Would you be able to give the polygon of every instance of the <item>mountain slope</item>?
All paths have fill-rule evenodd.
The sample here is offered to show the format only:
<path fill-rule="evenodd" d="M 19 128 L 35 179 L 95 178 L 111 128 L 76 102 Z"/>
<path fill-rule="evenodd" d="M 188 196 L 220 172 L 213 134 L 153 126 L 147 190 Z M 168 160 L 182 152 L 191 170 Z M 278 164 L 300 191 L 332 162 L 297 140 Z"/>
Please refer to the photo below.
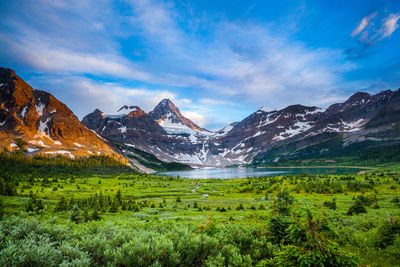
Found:
<path fill-rule="evenodd" d="M 158 158 L 151 154 L 135 148 L 130 145 L 121 144 L 117 144 L 117 146 L 126 157 L 131 161 L 136 163 L 135 165 L 136 167 L 141 166 L 141 171 L 148 173 L 152 173 L 158 171 L 158 172 L 165 171 L 173 171 L 188 170 L 193 169 L 188 165 L 184 164 L 175 162 L 165 162 L 158 159 Z"/>
<path fill-rule="evenodd" d="M 25 150 L 27 154 L 63 155 L 71 158 L 94 155 L 105 155 L 124 160 L 122 156 L 117 153 L 106 144 L 96 133 L 91 131 L 84 126 L 66 105 L 62 103 L 49 93 L 39 90 L 35 90 L 19 77 L 10 69 L 0 68 L 0 146 L 10 151 L 21 149 Z"/>
<path fill-rule="evenodd" d="M 306 163 L 315 162 L 320 162 L 321 158 L 328 162 L 345 164 L 352 161 L 364 161 L 373 164 L 381 163 L 385 162 L 385 157 L 387 162 L 397 159 L 389 154 L 390 150 L 399 150 L 400 132 L 400 119 L 399 115 L 400 105 L 400 90 L 394 92 L 387 89 L 375 95 L 364 93 L 357 93 L 350 97 L 346 102 L 332 105 L 323 113 L 319 117 L 316 121 L 314 127 L 290 140 L 281 143 L 273 147 L 264 149 L 254 159 L 254 164 L 289 163 L 301 163 L 304 159 Z M 380 151 L 381 157 L 377 157 L 377 151 Z"/>
<path fill-rule="evenodd" d="M 210 132 L 205 129 L 200 127 L 190 120 L 183 116 L 178 108 L 173 104 L 171 100 L 167 99 L 163 99 L 149 114 L 157 123 L 165 129 L 165 131 L 171 134 L 192 133 L 193 131 L 206 132 Z"/>
<path fill-rule="evenodd" d="M 345 102 L 332 105 L 326 110 L 316 107 L 310 107 L 299 105 L 292 105 L 280 110 L 271 111 L 261 108 L 240 122 L 233 123 L 216 132 L 209 132 L 193 124 L 182 116 L 174 104 L 166 98 L 158 104 L 154 110 L 147 114 L 134 106 L 129 107 L 139 110 L 140 116 L 145 117 L 148 123 L 144 124 L 137 122 L 128 127 L 127 120 L 127 115 L 110 115 L 106 116 L 97 110 L 83 119 L 83 123 L 100 134 L 155 155 L 160 159 L 167 161 L 175 161 L 191 165 L 206 166 L 223 166 L 248 163 L 261 164 L 274 163 L 291 158 L 302 158 L 318 157 L 333 150 L 337 155 L 344 151 L 352 151 L 345 147 L 350 145 L 354 149 L 359 149 L 358 143 L 366 141 L 373 142 L 395 142 L 399 139 L 400 97 L 400 92 L 387 90 L 372 96 L 367 93 L 356 93 Z M 125 105 L 121 110 L 128 109 Z"/>

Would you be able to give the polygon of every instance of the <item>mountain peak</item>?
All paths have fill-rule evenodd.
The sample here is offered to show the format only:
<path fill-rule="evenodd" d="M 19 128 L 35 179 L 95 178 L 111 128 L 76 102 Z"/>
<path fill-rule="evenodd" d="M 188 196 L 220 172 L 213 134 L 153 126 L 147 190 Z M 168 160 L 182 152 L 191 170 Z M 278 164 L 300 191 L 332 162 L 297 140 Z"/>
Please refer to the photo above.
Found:
<path fill-rule="evenodd" d="M 182 116 L 180 112 L 180 111 L 170 99 L 166 98 L 166 99 L 161 100 L 158 105 L 154 108 L 152 112 L 151 112 L 148 114 L 153 113 L 153 115 L 160 115 L 162 116 L 169 112 L 174 113 L 178 116 Z M 159 117 L 157 118 L 153 118 L 155 119 L 159 119 Z"/>
<path fill-rule="evenodd" d="M 269 112 L 271 112 L 273 110 L 265 106 L 263 106 L 261 107 L 256 111 Z"/>
<path fill-rule="evenodd" d="M 97 114 L 103 117 L 104 114 L 100 109 L 96 108 L 93 112 L 95 114 Z"/>
<path fill-rule="evenodd" d="M 69 108 L 49 93 L 41 90 L 34 89 L 28 84 L 11 69 L 0 68 L 0 134 L 3 138 L 0 141 L 0 146 L 12 151 L 19 150 L 28 155 L 38 154 L 52 156 L 63 155 L 72 158 L 89 156 L 93 154 L 99 154 L 112 156 L 116 158 L 122 159 L 122 156 L 117 154 L 107 143 L 83 125 Z M 25 141 L 27 150 L 15 144 L 14 141 L 15 137 L 21 138 Z M 102 111 L 96 109 L 95 113 L 100 116 Z"/>
<path fill-rule="evenodd" d="M 358 92 L 354 94 L 344 103 L 353 103 L 360 102 L 360 101 L 369 99 L 372 96 L 368 93 L 364 92 Z"/>
<path fill-rule="evenodd" d="M 159 104 L 160 105 L 170 105 L 175 106 L 172 101 L 168 98 L 164 98 L 166 99 L 161 100 Z"/>
<path fill-rule="evenodd" d="M 4 68 L 0 67 L 0 77 L 9 77 L 16 76 L 16 74 L 14 70 L 8 68 Z"/>
<path fill-rule="evenodd" d="M 179 128 L 181 133 L 182 127 L 186 127 L 191 128 L 187 130 L 202 131 L 208 131 L 200 127 L 190 120 L 183 116 L 178 108 L 174 104 L 171 100 L 166 98 L 161 101 L 149 114 L 155 121 L 165 128 L 169 128 L 172 130 L 169 132 L 177 132 L 171 128 Z"/>

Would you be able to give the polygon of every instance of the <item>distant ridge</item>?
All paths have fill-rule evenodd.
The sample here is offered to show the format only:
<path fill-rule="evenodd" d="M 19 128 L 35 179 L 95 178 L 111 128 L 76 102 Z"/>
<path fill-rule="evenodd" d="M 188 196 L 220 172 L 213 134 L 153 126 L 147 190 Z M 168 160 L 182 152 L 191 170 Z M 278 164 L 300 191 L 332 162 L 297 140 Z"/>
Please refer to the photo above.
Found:
<path fill-rule="evenodd" d="M 327 145 L 328 141 L 335 139 L 337 148 L 346 150 L 349 144 L 368 142 L 372 142 L 376 145 L 389 142 L 397 142 L 400 138 L 400 90 L 396 91 L 386 90 L 374 95 L 362 92 L 356 93 L 343 103 L 334 104 L 325 109 L 300 105 L 292 105 L 280 110 L 270 110 L 261 108 L 240 122 L 233 123 L 216 132 L 211 132 L 200 127 L 182 115 L 177 107 L 168 99 L 162 100 L 149 114 L 141 113 L 142 119 L 134 121 L 124 117 L 110 116 L 105 118 L 94 112 L 86 116 L 82 122 L 88 127 L 109 138 L 132 146 L 153 154 L 160 159 L 167 161 L 175 161 L 196 166 L 222 166 L 253 163 L 259 164 L 276 163 L 285 159 L 302 155 L 302 151 L 306 151 L 312 147 L 318 147 L 319 151 L 309 152 L 315 157 L 330 157 L 332 148 Z M 89 123 L 94 116 L 99 123 L 95 124 Z"/>

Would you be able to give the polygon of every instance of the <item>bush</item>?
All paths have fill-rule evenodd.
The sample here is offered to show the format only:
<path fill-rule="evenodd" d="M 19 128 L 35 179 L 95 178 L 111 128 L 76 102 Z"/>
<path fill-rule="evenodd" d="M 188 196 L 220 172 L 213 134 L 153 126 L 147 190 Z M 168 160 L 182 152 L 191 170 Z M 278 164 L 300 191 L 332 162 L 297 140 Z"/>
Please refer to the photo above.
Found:
<path fill-rule="evenodd" d="M 44 207 L 43 202 L 42 200 L 37 198 L 34 196 L 32 197 L 31 197 L 26 206 L 26 211 L 29 212 L 33 212 L 37 214 L 38 214 L 43 211 Z"/>
<path fill-rule="evenodd" d="M 367 213 L 367 211 L 366 209 L 360 200 L 356 200 L 353 204 L 348 210 L 346 214 L 347 215 L 352 216 L 350 215 L 357 214 L 355 215 L 362 213 Z"/>
<path fill-rule="evenodd" d="M 331 200 L 333 201 L 326 201 L 323 203 L 323 207 L 324 206 L 332 210 L 336 210 L 337 206 L 336 208 L 336 199 Z"/>
<path fill-rule="evenodd" d="M 74 205 L 69 214 L 69 219 L 73 222 L 77 224 L 83 221 L 83 217 L 81 215 L 81 211 L 77 205 Z"/>
<path fill-rule="evenodd" d="M 286 233 L 287 233 L 286 237 L 287 245 L 283 247 L 273 262 L 280 266 L 358 266 L 359 259 L 353 254 L 342 251 L 338 245 L 327 238 L 326 232 L 330 232 L 325 220 L 314 219 L 309 210 L 308 209 L 306 218 L 298 218 L 287 228 Z"/>
<path fill-rule="evenodd" d="M 381 248 L 385 248 L 394 244 L 395 239 L 400 237 L 400 225 L 399 218 L 396 218 L 394 221 L 391 217 L 389 220 L 382 223 L 378 228 L 377 232 L 378 238 L 375 244 L 377 247 Z"/>

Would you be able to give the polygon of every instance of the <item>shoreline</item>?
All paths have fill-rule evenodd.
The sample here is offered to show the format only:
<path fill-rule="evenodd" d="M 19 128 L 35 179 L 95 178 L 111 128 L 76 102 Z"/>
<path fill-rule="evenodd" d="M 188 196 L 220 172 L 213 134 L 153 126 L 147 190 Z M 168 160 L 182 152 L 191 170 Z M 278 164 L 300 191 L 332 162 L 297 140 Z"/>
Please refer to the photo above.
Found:
<path fill-rule="evenodd" d="M 282 168 L 292 169 L 295 168 L 344 168 L 361 169 L 375 169 L 378 167 L 371 167 L 353 166 L 340 166 L 342 165 L 336 166 L 337 165 L 333 166 L 332 165 L 328 166 L 323 166 L 319 165 L 317 166 L 282 166 L 276 167 L 278 166 L 270 167 L 254 167 L 257 168 L 271 169 Z"/>

